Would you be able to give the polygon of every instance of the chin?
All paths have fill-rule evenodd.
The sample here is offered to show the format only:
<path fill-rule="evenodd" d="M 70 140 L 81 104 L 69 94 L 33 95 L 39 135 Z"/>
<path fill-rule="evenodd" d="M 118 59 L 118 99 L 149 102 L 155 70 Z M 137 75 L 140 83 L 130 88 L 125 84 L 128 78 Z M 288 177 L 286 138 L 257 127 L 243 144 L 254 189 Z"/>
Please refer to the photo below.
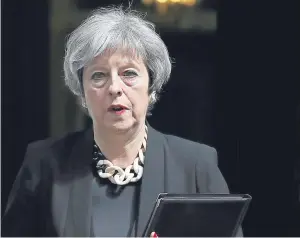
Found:
<path fill-rule="evenodd" d="M 132 120 L 125 120 L 123 121 L 115 122 L 110 124 L 109 127 L 113 130 L 120 133 L 126 132 L 132 129 L 136 126 L 136 123 Z"/>

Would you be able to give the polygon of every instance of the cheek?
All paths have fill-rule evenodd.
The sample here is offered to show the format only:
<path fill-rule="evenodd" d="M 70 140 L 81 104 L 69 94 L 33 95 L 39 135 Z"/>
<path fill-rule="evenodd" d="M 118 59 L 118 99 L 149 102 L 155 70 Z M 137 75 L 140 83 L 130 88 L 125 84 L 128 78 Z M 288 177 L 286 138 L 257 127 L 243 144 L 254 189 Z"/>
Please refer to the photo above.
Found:
<path fill-rule="evenodd" d="M 87 88 L 85 91 L 85 95 L 87 106 L 90 108 L 88 109 L 93 111 L 93 112 L 101 110 L 101 105 L 103 105 L 104 99 L 104 95 L 102 91 L 103 90 L 92 88 Z"/>
<path fill-rule="evenodd" d="M 148 88 L 145 87 L 141 87 L 143 88 L 134 89 L 127 92 L 126 95 L 131 102 L 134 110 L 137 113 L 145 113 L 147 110 L 149 102 Z"/>
<path fill-rule="evenodd" d="M 147 111 L 148 106 L 149 102 L 149 96 L 148 92 L 149 88 L 148 86 L 148 82 L 145 82 L 145 83 L 141 89 L 139 93 L 139 95 L 142 108 L 143 106 L 143 111 Z"/>

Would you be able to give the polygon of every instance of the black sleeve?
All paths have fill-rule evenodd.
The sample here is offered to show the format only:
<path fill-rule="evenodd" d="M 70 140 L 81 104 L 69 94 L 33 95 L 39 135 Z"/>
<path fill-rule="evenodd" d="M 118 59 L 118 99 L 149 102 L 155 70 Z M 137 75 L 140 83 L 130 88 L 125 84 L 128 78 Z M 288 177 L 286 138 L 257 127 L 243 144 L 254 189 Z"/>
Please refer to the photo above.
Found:
<path fill-rule="evenodd" d="M 197 188 L 198 192 L 203 193 L 211 193 L 228 194 L 229 190 L 226 182 L 218 166 L 218 159 L 216 150 L 210 147 L 204 147 L 199 150 L 199 151 L 198 155 L 202 157 L 201 159 L 197 160 L 196 169 L 196 176 Z"/>
<path fill-rule="evenodd" d="M 31 154 L 30 146 L 28 146 L 23 165 L 19 171 L 9 196 L 5 212 L 1 222 L 1 236 L 11 237 L 13 236 L 30 237 L 38 236 L 39 217 L 38 212 L 38 190 L 40 181 L 39 176 L 40 170 L 40 166 L 35 163 L 34 153 Z"/>
<path fill-rule="evenodd" d="M 202 193 L 221 194 L 230 194 L 229 189 L 227 184 L 218 166 L 218 158 L 217 151 L 213 148 L 209 147 L 211 148 L 206 148 L 205 152 L 203 148 L 199 154 L 200 155 L 206 158 L 200 161 L 205 161 L 205 163 L 199 164 L 196 165 L 197 188 L 198 192 Z M 239 227 L 236 237 L 243 237 L 243 232 L 241 227 Z"/>

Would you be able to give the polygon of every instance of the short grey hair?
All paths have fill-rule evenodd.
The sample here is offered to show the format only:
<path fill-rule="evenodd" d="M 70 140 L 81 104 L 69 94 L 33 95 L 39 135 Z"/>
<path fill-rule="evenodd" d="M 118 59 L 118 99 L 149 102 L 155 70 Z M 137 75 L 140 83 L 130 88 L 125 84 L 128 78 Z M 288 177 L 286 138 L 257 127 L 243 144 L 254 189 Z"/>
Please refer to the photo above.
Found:
<path fill-rule="evenodd" d="M 82 99 L 84 98 L 82 75 L 83 68 L 93 59 L 107 50 L 115 50 L 119 49 L 133 51 L 142 58 L 148 70 L 150 79 L 149 88 L 150 101 L 148 113 L 157 101 L 163 86 L 170 78 L 172 63 L 166 46 L 158 34 L 156 33 L 154 24 L 144 19 L 144 15 L 139 12 L 128 9 L 124 10 L 122 6 L 113 6 L 94 10 L 82 23 L 82 24 L 71 33 L 67 41 L 64 62 L 64 76 L 65 82 L 68 87 L 74 94 Z"/>

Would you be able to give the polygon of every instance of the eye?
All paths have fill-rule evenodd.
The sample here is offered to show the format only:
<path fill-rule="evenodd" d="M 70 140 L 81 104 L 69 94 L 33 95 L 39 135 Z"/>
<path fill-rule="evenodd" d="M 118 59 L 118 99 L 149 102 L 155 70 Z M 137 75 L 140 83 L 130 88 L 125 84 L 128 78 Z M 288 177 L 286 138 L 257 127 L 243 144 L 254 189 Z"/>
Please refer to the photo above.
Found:
<path fill-rule="evenodd" d="M 129 78 L 138 76 L 138 75 L 135 71 L 131 70 L 127 70 L 123 72 L 123 76 L 124 76 Z"/>
<path fill-rule="evenodd" d="M 106 75 L 102 72 L 94 72 L 91 77 L 92 80 L 100 80 L 104 78 L 105 76 Z"/>

